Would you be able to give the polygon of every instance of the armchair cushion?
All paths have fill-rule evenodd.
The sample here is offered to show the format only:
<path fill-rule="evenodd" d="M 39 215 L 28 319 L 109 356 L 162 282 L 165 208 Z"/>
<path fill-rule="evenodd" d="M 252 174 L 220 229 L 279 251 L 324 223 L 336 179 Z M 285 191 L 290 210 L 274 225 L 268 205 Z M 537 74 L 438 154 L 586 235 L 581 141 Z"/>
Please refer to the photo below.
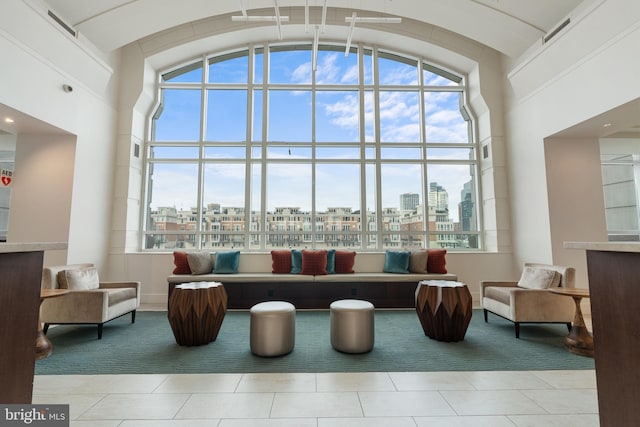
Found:
<path fill-rule="evenodd" d="M 99 279 L 96 267 L 85 267 L 87 268 L 69 269 L 58 272 L 58 279 L 61 289 L 67 289 L 76 291 L 85 290 L 93 290 L 99 288 Z"/>
<path fill-rule="evenodd" d="M 552 287 L 556 287 L 559 285 L 561 277 L 557 271 L 538 267 L 526 266 L 523 270 L 522 276 L 516 285 L 521 288 L 532 289 L 547 289 Z"/>

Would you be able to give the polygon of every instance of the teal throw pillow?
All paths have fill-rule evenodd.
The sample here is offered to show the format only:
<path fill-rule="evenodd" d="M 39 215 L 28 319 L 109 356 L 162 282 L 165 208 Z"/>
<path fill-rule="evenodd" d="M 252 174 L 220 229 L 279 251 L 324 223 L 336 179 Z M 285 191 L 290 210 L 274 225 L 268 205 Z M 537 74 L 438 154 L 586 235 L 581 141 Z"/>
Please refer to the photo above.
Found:
<path fill-rule="evenodd" d="M 335 274 L 335 258 L 336 250 L 334 249 L 329 249 L 331 250 L 327 250 L 327 263 L 326 268 L 327 274 Z"/>
<path fill-rule="evenodd" d="M 238 273 L 238 269 L 239 261 L 240 251 L 229 251 L 225 252 L 216 252 L 215 262 L 214 273 L 221 274 L 234 274 Z"/>
<path fill-rule="evenodd" d="M 300 250 L 293 250 L 291 251 L 292 263 L 292 267 L 290 273 L 293 274 L 300 274 L 302 270 L 302 251 Z"/>
<path fill-rule="evenodd" d="M 386 252 L 385 263 L 383 271 L 387 273 L 396 273 L 405 274 L 409 273 L 410 251 L 395 251 L 387 250 Z"/>

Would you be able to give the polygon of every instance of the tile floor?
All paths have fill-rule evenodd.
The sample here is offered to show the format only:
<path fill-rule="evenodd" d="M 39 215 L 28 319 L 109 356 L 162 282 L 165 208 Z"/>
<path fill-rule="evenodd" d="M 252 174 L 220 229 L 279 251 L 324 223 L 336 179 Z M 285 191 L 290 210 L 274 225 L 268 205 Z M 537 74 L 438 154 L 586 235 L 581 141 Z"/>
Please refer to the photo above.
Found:
<path fill-rule="evenodd" d="M 594 427 L 599 425 L 595 370 L 559 370 L 552 371 L 328 373 L 195 374 L 113 375 L 37 375 L 34 382 L 33 403 L 69 403 L 72 427 L 195 427 L 206 426 L 229 427 L 345 427 L 441 427 Z"/>
<path fill-rule="evenodd" d="M 580 371 L 444 372 L 241 374 L 67 375 L 39 375 L 35 377 L 33 403 L 70 403 L 71 426 L 121 427 L 217 426 L 221 427 L 262 426 L 320 427 L 337 426 L 468 426 L 479 427 L 534 426 L 583 427 L 598 426 L 596 383 L 594 370 Z"/>

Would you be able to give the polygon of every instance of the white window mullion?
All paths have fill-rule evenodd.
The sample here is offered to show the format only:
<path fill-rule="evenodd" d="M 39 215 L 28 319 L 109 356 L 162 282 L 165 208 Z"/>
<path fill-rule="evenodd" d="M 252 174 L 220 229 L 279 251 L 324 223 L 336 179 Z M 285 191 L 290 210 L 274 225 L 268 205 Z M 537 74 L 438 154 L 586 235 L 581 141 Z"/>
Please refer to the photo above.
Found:
<path fill-rule="evenodd" d="M 376 194 L 376 249 L 382 249 L 383 242 L 382 233 L 383 224 L 381 172 L 381 167 L 382 163 L 381 154 L 380 121 L 380 92 L 378 66 L 378 51 L 376 46 L 372 51 L 372 64 L 374 96 L 374 134 L 376 163 L 376 184 L 375 188 Z"/>
<path fill-rule="evenodd" d="M 262 110 L 261 153 L 261 202 L 260 200 L 261 215 L 260 220 L 262 228 L 260 235 L 261 239 L 260 246 L 261 250 L 266 250 L 268 233 L 267 214 L 267 151 L 268 121 L 268 96 L 269 66 L 269 44 L 265 43 L 263 47 L 263 81 L 261 82 L 262 88 Z"/>

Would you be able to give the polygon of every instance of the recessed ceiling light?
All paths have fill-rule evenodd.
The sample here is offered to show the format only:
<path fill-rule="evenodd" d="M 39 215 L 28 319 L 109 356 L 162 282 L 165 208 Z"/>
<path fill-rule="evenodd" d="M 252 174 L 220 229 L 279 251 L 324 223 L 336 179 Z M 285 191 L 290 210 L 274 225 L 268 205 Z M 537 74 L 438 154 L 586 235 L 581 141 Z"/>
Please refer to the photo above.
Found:
<path fill-rule="evenodd" d="M 4 119 L 5 123 L 14 123 L 14 120 L 12 118 L 8 117 L 7 117 Z"/>
<path fill-rule="evenodd" d="M 603 123 L 603 127 L 609 127 L 613 124 L 609 123 L 605 123 L 604 125 Z"/>

